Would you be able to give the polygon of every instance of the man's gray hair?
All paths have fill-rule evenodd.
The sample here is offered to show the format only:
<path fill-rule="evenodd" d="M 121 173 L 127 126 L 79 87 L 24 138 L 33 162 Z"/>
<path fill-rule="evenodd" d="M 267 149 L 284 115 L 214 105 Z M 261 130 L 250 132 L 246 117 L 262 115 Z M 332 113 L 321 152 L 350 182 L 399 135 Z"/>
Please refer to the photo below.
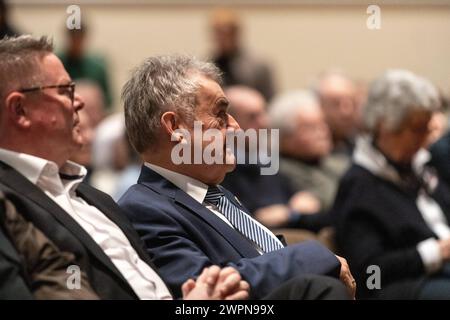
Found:
<path fill-rule="evenodd" d="M 126 130 L 131 143 L 137 151 L 141 153 L 157 145 L 157 133 L 161 126 L 160 118 L 163 113 L 170 110 L 178 113 L 186 122 L 190 123 L 194 122 L 194 111 L 196 104 L 196 94 L 199 87 L 198 80 L 195 76 L 200 74 L 221 84 L 221 75 L 219 69 L 212 63 L 200 61 L 193 57 L 185 55 L 164 55 L 148 58 L 132 72 L 131 78 L 125 84 L 122 91 L 122 98 L 124 106 Z"/>
<path fill-rule="evenodd" d="M 30 34 L 17 37 L 6 37 L 0 40 L 0 95 L 1 101 L 10 90 L 16 90 L 25 87 L 41 85 L 40 65 L 37 61 L 45 55 L 53 52 L 53 45 L 51 40 L 45 36 L 38 38 L 33 38 Z"/>
<path fill-rule="evenodd" d="M 294 128 L 298 113 L 306 112 L 312 108 L 318 108 L 320 107 L 318 99 L 312 91 L 308 90 L 296 90 L 294 91 L 286 92 L 274 98 L 269 107 L 269 115 L 271 123 L 271 127 L 274 128 L 279 129 L 281 135 L 290 134 Z"/>
<path fill-rule="evenodd" d="M 438 110 L 440 105 L 438 91 L 431 82 L 424 78 L 418 76 L 409 71 L 393 69 L 386 72 L 372 83 L 369 89 L 368 98 L 363 110 L 363 121 L 366 129 L 373 134 L 375 134 L 379 123 L 383 121 L 386 125 L 388 129 L 394 131 L 399 130 L 401 125 L 411 111 L 418 111 L 423 110 L 432 112 Z"/>

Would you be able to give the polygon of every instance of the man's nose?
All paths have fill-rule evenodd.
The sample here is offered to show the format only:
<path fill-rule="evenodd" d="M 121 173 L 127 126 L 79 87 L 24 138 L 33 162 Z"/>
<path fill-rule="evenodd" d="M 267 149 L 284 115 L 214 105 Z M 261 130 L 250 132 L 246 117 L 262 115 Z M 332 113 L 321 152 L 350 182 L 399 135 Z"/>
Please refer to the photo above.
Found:
<path fill-rule="evenodd" d="M 84 108 L 85 104 L 83 99 L 82 98 L 79 94 L 75 93 L 74 101 L 74 105 L 75 111 L 78 111 Z"/>
<path fill-rule="evenodd" d="M 346 98 L 342 98 L 339 102 L 339 107 L 341 114 L 342 114 L 347 117 L 349 117 L 353 116 L 356 108 L 355 107 L 355 103 L 351 97 L 344 97 Z"/>
<path fill-rule="evenodd" d="M 228 116 L 228 121 L 227 128 L 231 128 L 235 130 L 241 129 L 240 128 L 240 127 L 238 123 L 234 118 L 233 116 L 229 115 Z"/>

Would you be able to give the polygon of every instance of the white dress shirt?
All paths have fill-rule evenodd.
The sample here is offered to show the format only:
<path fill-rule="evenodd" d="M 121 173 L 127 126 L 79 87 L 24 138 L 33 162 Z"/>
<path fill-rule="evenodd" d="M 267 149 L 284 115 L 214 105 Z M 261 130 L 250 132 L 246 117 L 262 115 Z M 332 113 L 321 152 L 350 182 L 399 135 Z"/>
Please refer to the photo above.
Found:
<path fill-rule="evenodd" d="M 93 239 L 103 250 L 126 280 L 140 299 L 172 299 L 171 294 L 162 280 L 151 267 L 140 258 L 121 229 L 95 207 L 89 204 L 75 194 L 76 188 L 82 181 L 87 172 L 85 168 L 68 160 L 59 170 L 56 163 L 30 155 L 11 151 L 0 148 L 0 159 L 12 167 L 41 189 L 78 223 Z M 59 177 L 61 172 L 64 178 Z"/>
<path fill-rule="evenodd" d="M 203 205 L 219 218 L 227 224 L 232 228 L 235 229 L 228 219 L 219 211 L 217 207 L 209 203 L 204 202 L 209 186 L 193 178 L 161 167 L 147 162 L 145 162 L 145 165 L 166 179 L 185 192 L 194 199 L 198 202 Z M 260 224 L 257 220 L 253 219 L 254 223 L 258 224 L 258 225 L 274 238 L 282 246 L 284 246 L 278 238 L 268 229 L 264 225 Z M 257 246 L 255 246 L 259 253 L 263 254 L 262 250 Z"/>

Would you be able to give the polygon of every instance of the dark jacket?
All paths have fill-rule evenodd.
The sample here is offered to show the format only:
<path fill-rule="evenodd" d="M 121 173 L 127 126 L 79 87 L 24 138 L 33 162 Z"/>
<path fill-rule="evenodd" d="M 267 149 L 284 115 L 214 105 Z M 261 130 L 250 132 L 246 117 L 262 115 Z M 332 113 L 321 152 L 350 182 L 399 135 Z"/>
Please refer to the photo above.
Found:
<path fill-rule="evenodd" d="M 416 205 L 417 193 L 412 190 L 402 188 L 392 182 L 380 178 L 358 165 L 353 164 L 341 181 L 333 210 L 336 227 L 336 240 L 341 253 L 348 261 L 351 269 L 358 283 L 358 293 L 363 297 L 382 296 L 384 289 L 391 285 L 396 287 L 394 297 L 414 298 L 418 287 L 426 274 L 421 258 L 416 248 L 417 243 L 432 237 L 438 238 L 427 225 Z M 431 196 L 440 206 L 448 221 L 450 221 L 450 192 L 444 184 L 439 184 Z M 376 265 L 380 267 L 381 273 L 381 292 L 377 290 L 369 291 L 366 285 L 366 281 L 370 274 L 366 273 L 369 265 Z"/>
<path fill-rule="evenodd" d="M 15 282 L 24 282 L 29 286 L 25 289 L 28 291 L 22 298 L 27 298 L 30 293 L 37 299 L 98 299 L 90 285 L 87 275 L 83 271 L 75 270 L 77 274 L 72 274 L 70 271 L 73 266 L 79 265 L 73 253 L 62 251 L 37 228 L 30 222 L 24 219 L 11 202 L 5 198 L 4 194 L 0 191 L 0 229 L 2 233 L 2 238 L 14 247 L 15 252 L 9 255 L 17 258 L 9 262 L 11 267 L 21 271 L 16 276 Z M 7 299 L 10 298 L 18 298 L 17 293 L 6 285 L 0 289 L 4 292 L 3 297 Z M 77 287 L 69 288 L 69 284 L 77 284 Z M 6 252 L 8 244 L 4 244 L 4 249 Z M 8 260 L 5 258 L 2 263 L 8 263 Z M 1 252 L 0 254 L 5 257 L 5 252 Z M 24 293 L 19 291 L 21 295 Z"/>
<path fill-rule="evenodd" d="M 87 274 L 91 285 L 98 296 L 103 299 L 137 299 L 136 294 L 122 275 L 102 249 L 80 225 L 55 202 L 48 197 L 44 192 L 11 167 L 0 161 L 0 190 L 5 192 L 25 219 L 31 222 L 49 238 L 60 250 L 73 253 L 78 261 L 80 269 Z M 122 230 L 141 259 L 154 267 L 144 250 L 138 236 L 124 214 L 111 197 L 81 182 L 76 190 L 77 194 L 90 204 L 96 207 Z"/>

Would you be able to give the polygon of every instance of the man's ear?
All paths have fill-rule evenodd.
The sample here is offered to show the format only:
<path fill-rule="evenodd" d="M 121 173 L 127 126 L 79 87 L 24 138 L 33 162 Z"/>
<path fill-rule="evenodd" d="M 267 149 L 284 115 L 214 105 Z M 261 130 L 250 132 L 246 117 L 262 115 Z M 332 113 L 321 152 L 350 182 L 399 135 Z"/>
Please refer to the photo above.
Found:
<path fill-rule="evenodd" d="M 12 92 L 6 97 L 5 102 L 5 116 L 9 117 L 10 120 L 16 125 L 25 128 L 30 127 L 31 123 L 30 119 L 27 117 L 26 108 L 24 108 L 25 100 L 26 99 L 24 94 L 17 92 Z"/>
<path fill-rule="evenodd" d="M 175 112 L 171 111 L 167 111 L 161 115 L 161 123 L 162 127 L 166 133 L 171 137 L 175 130 L 180 129 L 181 129 L 180 124 L 180 118 Z"/>

